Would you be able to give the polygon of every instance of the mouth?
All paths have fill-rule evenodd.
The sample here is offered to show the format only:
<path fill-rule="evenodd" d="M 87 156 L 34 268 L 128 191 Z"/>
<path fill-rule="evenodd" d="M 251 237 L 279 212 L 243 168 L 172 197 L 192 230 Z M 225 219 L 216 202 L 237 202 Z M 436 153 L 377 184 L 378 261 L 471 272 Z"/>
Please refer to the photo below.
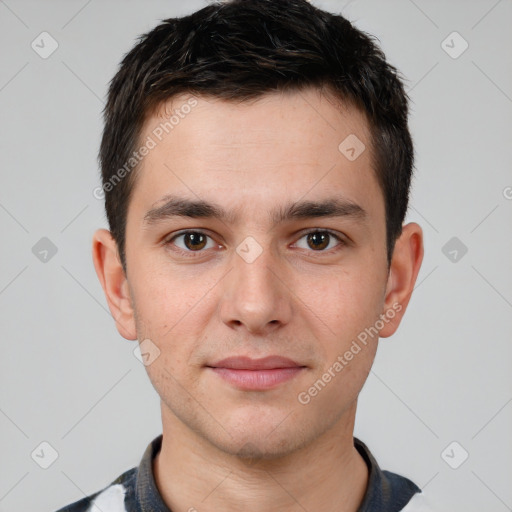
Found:
<path fill-rule="evenodd" d="M 207 365 L 208 368 L 225 381 L 237 388 L 243 390 L 265 390 L 274 388 L 281 384 L 294 378 L 307 368 L 307 367 L 287 358 L 279 356 L 270 356 L 260 359 L 254 359 L 244 356 L 238 356 L 224 359 L 212 364 Z"/>

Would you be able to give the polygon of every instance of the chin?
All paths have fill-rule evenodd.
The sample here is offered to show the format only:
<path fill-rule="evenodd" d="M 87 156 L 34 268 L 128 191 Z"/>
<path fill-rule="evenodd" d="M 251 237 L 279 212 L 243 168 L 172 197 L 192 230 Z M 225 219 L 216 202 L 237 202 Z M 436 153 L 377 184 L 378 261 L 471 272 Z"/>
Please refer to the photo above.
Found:
<path fill-rule="evenodd" d="M 251 463 L 257 460 L 274 460 L 282 458 L 294 452 L 301 446 L 288 437 L 286 440 L 275 440 L 255 439 L 246 441 L 236 445 L 232 443 L 228 446 L 217 446 L 226 453 L 237 457 L 244 461 Z"/>
<path fill-rule="evenodd" d="M 221 439 L 209 439 L 212 443 L 225 453 L 238 457 L 243 460 L 249 461 L 253 459 L 268 460 L 273 460 L 285 457 L 299 450 L 314 440 L 315 436 L 313 432 L 308 433 L 298 427 L 296 422 L 292 421 L 286 425 L 289 418 L 280 424 L 274 420 L 271 425 L 253 421 L 248 423 L 245 428 L 229 429 L 231 436 L 225 436 Z"/>

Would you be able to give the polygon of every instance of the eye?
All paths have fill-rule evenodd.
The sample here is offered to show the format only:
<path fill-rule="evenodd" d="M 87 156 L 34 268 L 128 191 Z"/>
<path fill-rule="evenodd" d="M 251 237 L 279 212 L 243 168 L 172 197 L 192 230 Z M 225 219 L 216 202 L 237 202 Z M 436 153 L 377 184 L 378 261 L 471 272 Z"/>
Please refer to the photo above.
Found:
<path fill-rule="evenodd" d="M 340 236 L 329 230 L 320 230 L 316 229 L 308 232 L 303 235 L 300 240 L 305 238 L 307 246 L 302 248 L 310 248 L 317 252 L 327 252 L 325 249 L 329 247 L 331 241 L 334 239 L 338 241 L 338 244 L 334 246 L 336 251 L 347 244 Z"/>
<path fill-rule="evenodd" d="M 176 234 L 164 241 L 164 245 L 174 251 L 184 255 L 194 257 L 194 253 L 201 253 L 205 249 L 210 249 L 218 246 L 209 235 L 201 231 L 197 231 L 188 230 Z M 348 244 L 345 240 L 335 233 L 329 230 L 325 230 L 315 229 L 303 234 L 299 240 L 306 239 L 306 247 L 301 247 L 296 243 L 300 248 L 311 249 L 315 252 L 328 252 L 329 249 L 334 249 L 333 253 Z M 333 240 L 335 240 L 339 243 L 332 246 Z M 210 245 L 207 244 L 210 239 Z M 179 239 L 180 243 L 176 243 Z"/>
<path fill-rule="evenodd" d="M 200 231 L 186 231 L 177 234 L 165 241 L 166 246 L 175 246 L 179 249 L 177 252 L 188 253 L 201 252 L 204 248 L 208 249 L 216 246 L 210 236 Z M 181 238 L 183 245 L 180 245 L 175 242 Z M 207 245 L 208 239 L 212 240 L 210 246 Z"/>

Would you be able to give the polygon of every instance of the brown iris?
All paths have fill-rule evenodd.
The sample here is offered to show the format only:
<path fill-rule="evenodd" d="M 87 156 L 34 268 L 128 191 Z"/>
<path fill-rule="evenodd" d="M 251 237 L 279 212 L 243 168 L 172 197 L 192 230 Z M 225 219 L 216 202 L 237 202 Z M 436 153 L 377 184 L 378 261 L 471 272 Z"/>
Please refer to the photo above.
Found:
<path fill-rule="evenodd" d="M 328 246 L 329 239 L 330 235 L 328 233 L 322 232 L 315 232 L 313 233 L 309 233 L 307 237 L 308 243 L 313 242 L 314 246 L 309 245 L 313 248 L 318 249 L 323 249 Z M 322 245 L 315 245 L 319 243 Z"/>
<path fill-rule="evenodd" d="M 198 250 L 203 249 L 206 243 L 207 236 L 201 233 L 197 233 L 193 232 L 194 233 L 185 233 L 183 234 L 185 246 L 191 250 Z"/>

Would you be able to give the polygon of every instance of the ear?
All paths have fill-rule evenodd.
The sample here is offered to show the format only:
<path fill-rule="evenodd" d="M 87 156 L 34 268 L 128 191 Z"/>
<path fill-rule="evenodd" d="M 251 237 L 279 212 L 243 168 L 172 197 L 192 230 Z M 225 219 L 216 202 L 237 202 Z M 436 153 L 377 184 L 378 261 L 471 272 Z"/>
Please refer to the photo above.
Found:
<path fill-rule="evenodd" d="M 410 223 L 402 227 L 402 233 L 396 242 L 390 267 L 385 296 L 384 308 L 383 313 L 389 312 L 386 316 L 387 320 L 384 327 L 380 330 L 379 337 L 388 337 L 395 333 L 401 321 L 411 297 L 424 255 L 423 236 L 422 228 L 417 223 Z M 394 316 L 390 315 L 394 310 Z"/>
<path fill-rule="evenodd" d="M 121 336 L 128 340 L 137 340 L 135 319 L 132 299 L 130 295 L 129 285 L 120 260 L 116 243 L 109 230 L 103 229 L 98 229 L 93 236 L 93 243 L 92 248 L 93 260 L 96 272 L 106 297 L 110 311 L 116 323 L 116 326 Z"/>

